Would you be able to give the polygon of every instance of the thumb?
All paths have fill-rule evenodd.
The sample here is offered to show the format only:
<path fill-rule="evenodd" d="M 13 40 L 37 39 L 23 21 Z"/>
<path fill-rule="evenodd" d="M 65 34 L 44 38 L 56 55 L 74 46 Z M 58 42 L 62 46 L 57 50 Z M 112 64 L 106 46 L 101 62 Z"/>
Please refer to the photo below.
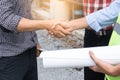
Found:
<path fill-rule="evenodd" d="M 69 26 L 68 22 L 61 22 L 59 25 L 66 29 L 66 28 L 70 28 L 70 24 Z"/>
<path fill-rule="evenodd" d="M 52 25 L 51 30 L 55 28 L 57 25 L 61 25 L 61 22 L 57 22 L 59 21 L 56 22 Z"/>
<path fill-rule="evenodd" d="M 53 28 L 55 28 L 55 26 L 59 25 L 63 27 L 64 29 L 69 28 L 70 28 L 70 24 L 69 26 L 68 22 L 58 21 L 54 23 Z"/>
<path fill-rule="evenodd" d="M 93 52 L 91 51 L 89 51 L 89 54 L 93 61 L 94 59 L 95 61 L 95 56 Z"/>

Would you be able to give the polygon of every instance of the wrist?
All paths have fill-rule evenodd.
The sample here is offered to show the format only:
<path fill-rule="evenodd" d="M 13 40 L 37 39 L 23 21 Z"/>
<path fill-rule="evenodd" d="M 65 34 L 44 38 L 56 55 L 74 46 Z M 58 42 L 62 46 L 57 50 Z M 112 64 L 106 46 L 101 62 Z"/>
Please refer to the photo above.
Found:
<path fill-rule="evenodd" d="M 49 20 L 48 20 L 45 22 L 46 26 L 45 24 L 45 29 L 49 31 L 50 30 L 52 29 L 53 22 Z"/>
<path fill-rule="evenodd" d="M 43 29 L 50 30 L 52 26 L 52 22 L 49 20 L 45 20 L 43 21 L 39 21 L 37 26 L 39 29 Z"/>
<path fill-rule="evenodd" d="M 75 23 L 73 22 L 75 21 L 72 21 L 68 22 L 69 26 L 71 27 L 73 31 L 77 29 L 77 27 Z"/>

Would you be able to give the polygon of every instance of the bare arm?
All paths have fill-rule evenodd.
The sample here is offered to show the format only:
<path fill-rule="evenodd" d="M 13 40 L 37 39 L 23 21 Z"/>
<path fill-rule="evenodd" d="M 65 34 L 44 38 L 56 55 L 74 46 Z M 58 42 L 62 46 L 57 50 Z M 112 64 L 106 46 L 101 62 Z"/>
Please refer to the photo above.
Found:
<path fill-rule="evenodd" d="M 17 30 L 20 32 L 35 31 L 36 30 L 45 29 L 50 30 L 52 26 L 53 22 L 52 24 L 52 21 L 48 20 L 41 20 L 43 21 L 39 20 L 32 20 L 24 18 L 22 18 L 19 23 L 17 27 Z"/>
<path fill-rule="evenodd" d="M 49 31 L 51 35 L 53 35 L 57 37 L 66 37 L 64 36 L 69 35 L 73 32 L 72 31 L 79 29 L 87 28 L 88 26 L 87 22 L 85 17 L 82 18 L 69 21 L 58 21 L 54 23 L 56 24 L 53 25 L 51 30 Z M 61 30 L 63 29 L 59 30 L 60 28 L 58 27 L 63 26 L 61 27 L 65 29 Z M 58 33 L 59 33 L 59 34 L 58 35 Z"/>
<path fill-rule="evenodd" d="M 90 51 L 90 56 L 93 60 L 95 62 L 96 66 L 93 66 L 89 68 L 96 72 L 101 72 L 112 76 L 116 76 L 120 75 L 120 64 L 116 65 L 112 65 L 106 62 L 95 57 L 94 53 Z"/>
<path fill-rule="evenodd" d="M 74 30 L 86 28 L 89 26 L 87 22 L 85 17 L 82 18 L 73 20 L 72 20 L 69 22 L 68 23 L 73 29 Z"/>

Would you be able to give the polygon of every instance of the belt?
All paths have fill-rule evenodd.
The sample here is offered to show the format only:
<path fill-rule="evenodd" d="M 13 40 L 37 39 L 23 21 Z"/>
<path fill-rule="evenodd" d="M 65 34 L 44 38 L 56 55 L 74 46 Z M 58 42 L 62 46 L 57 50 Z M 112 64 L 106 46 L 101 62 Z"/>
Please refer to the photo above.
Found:
<path fill-rule="evenodd" d="M 105 35 L 103 36 L 107 35 L 107 34 L 106 30 L 102 30 L 104 29 L 101 30 L 95 33 L 97 34 L 95 35 L 102 36 Z"/>
<path fill-rule="evenodd" d="M 107 35 L 107 31 L 112 30 L 113 30 L 113 26 L 109 26 L 105 28 L 104 28 L 97 32 L 95 30 L 96 35 L 101 36 L 102 36 L 105 35 L 103 36 Z M 94 31 L 92 28 L 87 28 L 87 30 L 93 30 Z"/>
<path fill-rule="evenodd" d="M 102 29 L 105 30 L 112 30 L 113 28 L 113 26 L 109 26 L 105 28 Z"/>
<path fill-rule="evenodd" d="M 113 28 L 113 26 L 109 26 L 105 28 L 102 29 L 105 30 L 112 30 Z M 86 29 L 92 30 L 94 30 L 90 27 Z"/>

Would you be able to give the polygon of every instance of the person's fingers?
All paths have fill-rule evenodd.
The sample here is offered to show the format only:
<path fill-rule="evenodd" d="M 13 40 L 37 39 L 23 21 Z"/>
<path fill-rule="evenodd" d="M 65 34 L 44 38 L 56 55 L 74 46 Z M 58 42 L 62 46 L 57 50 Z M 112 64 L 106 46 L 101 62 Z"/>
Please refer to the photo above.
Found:
<path fill-rule="evenodd" d="M 36 56 L 39 57 L 40 53 L 40 48 L 41 48 L 40 44 L 37 44 L 36 49 Z"/>
<path fill-rule="evenodd" d="M 66 22 L 56 21 L 58 22 L 55 22 L 51 28 L 52 29 L 53 29 L 57 26 L 59 25 L 65 29 L 68 28 L 70 28 L 70 25 Z"/>
<path fill-rule="evenodd" d="M 48 31 L 49 34 L 52 35 L 53 35 L 53 32 L 52 31 Z"/>
<path fill-rule="evenodd" d="M 61 28 L 60 30 L 63 34 L 70 35 L 72 33 L 67 30 L 62 28 Z"/>
<path fill-rule="evenodd" d="M 54 22 L 54 23 L 51 28 L 51 30 L 58 26 L 59 25 L 63 24 L 62 23 L 61 21 L 58 21 Z"/>
<path fill-rule="evenodd" d="M 68 28 L 64 30 L 68 30 L 67 31 L 72 33 L 73 31 L 73 29 L 72 28 Z"/>
<path fill-rule="evenodd" d="M 91 70 L 95 71 L 95 67 L 93 66 L 89 67 Z"/>
<path fill-rule="evenodd" d="M 57 37 L 61 38 L 66 36 L 66 35 L 59 31 L 53 35 L 56 37 Z"/>
<path fill-rule="evenodd" d="M 106 73 L 105 70 L 97 66 L 93 66 L 89 67 L 90 69 L 96 72 L 105 73 Z"/>
<path fill-rule="evenodd" d="M 91 51 L 89 51 L 89 54 L 93 61 L 94 59 L 94 62 L 96 58 L 95 57 L 94 53 Z"/>
<path fill-rule="evenodd" d="M 62 35 L 64 34 L 65 35 L 70 35 L 71 33 L 71 32 L 58 25 L 57 25 L 55 29 L 51 30 L 54 32 L 52 33 L 56 33 L 56 32 Z"/>
<path fill-rule="evenodd" d="M 60 37 L 58 38 L 65 37 L 66 35 L 70 35 L 72 32 L 71 33 L 71 29 L 67 28 L 69 29 L 64 29 L 62 26 L 58 25 L 57 25 L 54 27 L 55 28 L 47 32 L 51 35 L 54 35 L 56 37 Z"/>
<path fill-rule="evenodd" d="M 64 37 L 67 36 L 60 31 L 56 30 L 51 30 L 53 31 L 48 31 L 48 33 L 52 36 L 62 38 L 60 37 Z"/>
<path fill-rule="evenodd" d="M 101 71 L 99 67 L 97 66 L 93 66 L 89 67 L 90 69 L 96 72 L 100 72 Z"/>
<path fill-rule="evenodd" d="M 51 28 L 51 31 L 53 29 L 58 25 L 60 24 L 58 23 L 54 23 Z"/>
<path fill-rule="evenodd" d="M 37 49 L 40 49 L 41 48 L 40 44 L 37 44 Z"/>

